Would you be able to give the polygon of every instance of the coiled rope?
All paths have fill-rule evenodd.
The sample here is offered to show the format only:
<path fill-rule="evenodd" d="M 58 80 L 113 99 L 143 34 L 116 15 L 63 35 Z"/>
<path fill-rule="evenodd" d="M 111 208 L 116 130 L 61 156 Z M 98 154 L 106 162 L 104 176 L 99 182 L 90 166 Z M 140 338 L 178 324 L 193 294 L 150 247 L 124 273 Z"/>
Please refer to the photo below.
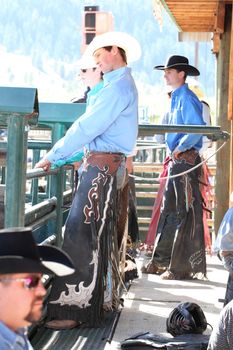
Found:
<path fill-rule="evenodd" d="M 164 177 L 154 178 L 149 178 L 141 177 L 131 174 L 128 175 L 138 180 L 145 180 L 145 179 L 150 182 L 150 181 L 155 182 L 160 182 L 161 180 L 172 179 L 177 177 L 182 176 L 189 173 L 193 171 L 204 164 L 205 163 L 215 155 L 226 145 L 227 141 L 225 141 L 217 150 L 208 157 L 201 162 L 195 166 L 191 168 L 190 169 L 185 171 L 178 174 L 173 175 Z"/>

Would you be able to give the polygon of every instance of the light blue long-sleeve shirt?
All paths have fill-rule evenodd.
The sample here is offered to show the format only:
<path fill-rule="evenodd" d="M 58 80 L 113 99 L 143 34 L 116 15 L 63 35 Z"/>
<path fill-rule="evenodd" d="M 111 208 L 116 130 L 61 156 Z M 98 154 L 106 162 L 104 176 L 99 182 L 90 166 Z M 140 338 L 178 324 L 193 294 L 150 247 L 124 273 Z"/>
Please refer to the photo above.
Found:
<path fill-rule="evenodd" d="M 91 99 L 86 111 L 81 117 L 77 119 L 69 129 L 64 137 L 57 142 L 50 151 L 44 157 L 53 163 L 60 159 L 66 159 L 83 147 L 89 151 L 102 152 L 120 152 L 127 155 L 133 152 L 136 141 L 138 130 L 138 96 L 136 87 L 133 79 L 131 75 L 131 69 L 127 67 L 123 67 L 116 70 L 104 74 L 104 87 Z"/>
<path fill-rule="evenodd" d="M 214 252 L 216 252 L 216 254 L 219 250 L 228 251 L 233 251 L 233 206 L 232 205 L 227 211 L 224 216 L 219 228 L 217 236 L 214 245 Z"/>
<path fill-rule="evenodd" d="M 186 83 L 172 92 L 171 101 L 171 108 L 169 122 L 170 125 L 205 125 L 202 115 L 202 104 L 194 93 L 189 89 Z M 181 152 L 183 152 L 189 149 L 194 148 L 198 151 L 202 146 L 202 135 L 198 134 L 167 133 L 165 137 L 166 142 L 169 149 L 172 153 L 175 149 Z"/>
<path fill-rule="evenodd" d="M 29 342 L 24 329 L 19 330 L 17 334 L 11 330 L 2 322 L 0 322 L 0 349 L 3 350 L 34 350 Z"/>
<path fill-rule="evenodd" d="M 53 165 L 54 168 L 62 166 L 68 164 L 73 164 L 74 162 L 78 162 L 82 160 L 84 156 L 84 150 L 82 149 L 76 152 L 72 156 L 65 159 L 60 159 L 56 161 Z M 103 87 L 103 80 L 102 80 L 94 86 L 87 94 L 87 100 L 86 104 L 87 106 L 92 102 L 90 102 L 94 97 Z"/>

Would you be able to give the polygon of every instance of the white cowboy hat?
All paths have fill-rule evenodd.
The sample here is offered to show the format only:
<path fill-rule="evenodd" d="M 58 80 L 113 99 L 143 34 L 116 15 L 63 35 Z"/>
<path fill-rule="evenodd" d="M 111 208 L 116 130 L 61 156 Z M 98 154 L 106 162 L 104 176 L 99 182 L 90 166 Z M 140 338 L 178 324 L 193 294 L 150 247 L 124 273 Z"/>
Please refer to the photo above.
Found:
<path fill-rule="evenodd" d="M 114 31 L 112 32 L 107 32 L 102 34 L 95 37 L 89 45 L 86 51 L 89 55 L 93 55 L 95 51 L 101 48 L 109 46 L 116 46 L 121 48 L 125 51 L 127 59 L 128 62 L 132 62 L 138 60 L 141 56 L 141 48 L 138 42 L 135 38 L 128 34 L 123 32 L 118 32 Z"/>

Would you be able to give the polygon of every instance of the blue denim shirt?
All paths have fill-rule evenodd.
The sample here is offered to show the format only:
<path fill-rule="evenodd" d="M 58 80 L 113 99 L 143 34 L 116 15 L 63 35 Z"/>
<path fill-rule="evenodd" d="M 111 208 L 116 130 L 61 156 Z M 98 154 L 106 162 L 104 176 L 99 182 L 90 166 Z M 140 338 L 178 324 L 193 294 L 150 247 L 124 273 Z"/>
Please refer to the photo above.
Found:
<path fill-rule="evenodd" d="M 21 329 L 16 333 L 9 329 L 4 323 L 0 322 L 0 349 L 3 350 L 33 350 L 33 349 L 27 338 L 25 329 Z"/>
<path fill-rule="evenodd" d="M 189 89 L 187 84 L 185 84 L 173 91 L 171 98 L 171 107 L 169 119 L 168 124 L 173 125 L 205 125 L 202 115 L 202 104 L 194 93 Z M 183 152 L 192 148 L 199 150 L 202 146 L 202 135 L 195 134 L 169 133 L 165 135 L 165 139 L 168 147 L 172 153 L 175 149 L 181 152 Z"/>

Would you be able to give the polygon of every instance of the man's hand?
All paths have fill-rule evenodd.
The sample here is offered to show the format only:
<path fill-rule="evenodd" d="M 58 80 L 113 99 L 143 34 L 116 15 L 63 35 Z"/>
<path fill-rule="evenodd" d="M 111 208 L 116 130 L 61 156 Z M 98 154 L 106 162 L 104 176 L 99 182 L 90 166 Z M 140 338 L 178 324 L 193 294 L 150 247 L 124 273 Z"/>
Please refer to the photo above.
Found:
<path fill-rule="evenodd" d="M 41 168 L 45 171 L 49 171 L 51 166 L 51 162 L 46 159 L 42 159 L 42 160 L 37 163 L 36 163 L 34 168 Z"/>

